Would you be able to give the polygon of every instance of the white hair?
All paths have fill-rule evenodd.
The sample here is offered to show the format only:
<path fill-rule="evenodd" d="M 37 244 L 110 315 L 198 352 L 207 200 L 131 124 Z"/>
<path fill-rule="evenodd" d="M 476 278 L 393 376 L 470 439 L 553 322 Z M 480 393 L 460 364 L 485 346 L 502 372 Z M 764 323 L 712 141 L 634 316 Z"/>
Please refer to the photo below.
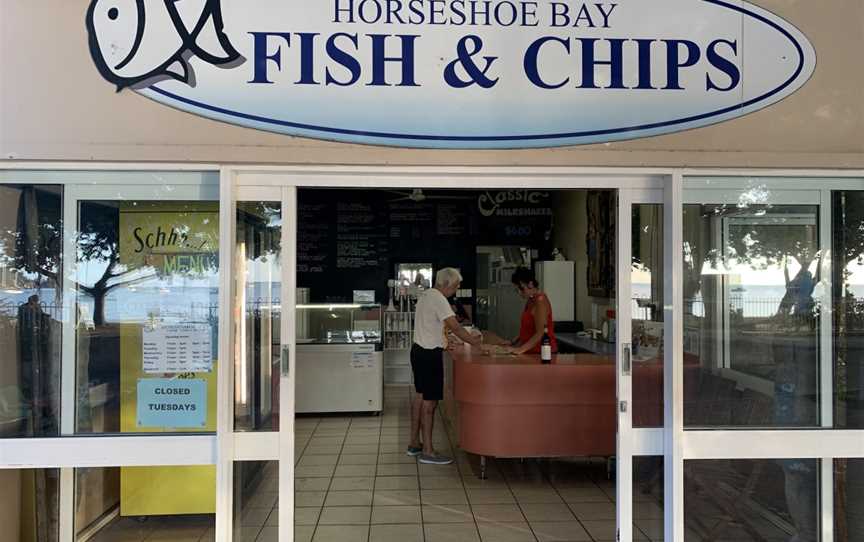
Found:
<path fill-rule="evenodd" d="M 462 282 L 463 278 L 459 271 L 451 267 L 440 269 L 436 274 L 436 280 L 435 287 L 449 287 Z"/>

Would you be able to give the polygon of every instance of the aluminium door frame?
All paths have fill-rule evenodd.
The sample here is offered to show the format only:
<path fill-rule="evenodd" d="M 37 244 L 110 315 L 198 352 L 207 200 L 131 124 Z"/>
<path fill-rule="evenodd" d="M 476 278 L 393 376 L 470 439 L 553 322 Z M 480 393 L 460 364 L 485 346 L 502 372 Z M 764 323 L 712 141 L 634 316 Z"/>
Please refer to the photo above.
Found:
<path fill-rule="evenodd" d="M 632 542 L 633 535 L 633 458 L 641 456 L 663 456 L 663 427 L 634 428 L 632 423 L 634 403 L 633 399 L 632 356 L 632 278 L 631 274 L 633 241 L 632 236 L 632 214 L 634 205 L 647 204 L 662 205 L 664 189 L 660 188 L 639 188 L 622 188 L 618 192 L 616 224 L 617 243 L 616 258 L 616 373 L 616 411 L 617 423 L 616 440 L 616 524 L 618 542 Z M 664 266 L 668 256 L 664 249 Z M 665 227 L 666 214 L 663 213 Z"/>
<path fill-rule="evenodd" d="M 365 168 L 362 172 L 353 167 L 349 170 L 285 171 L 275 168 L 255 168 L 247 171 L 238 170 L 231 173 L 234 186 L 239 190 L 253 190 L 266 195 L 266 186 L 292 190 L 295 206 L 283 208 L 283 217 L 293 225 L 293 233 L 296 237 L 296 189 L 319 187 L 337 188 L 467 188 L 485 190 L 517 189 L 523 190 L 570 189 L 615 189 L 620 203 L 616 206 L 618 275 L 617 314 L 626 314 L 625 318 L 617 318 L 616 368 L 621 368 L 622 342 L 630 342 L 630 315 L 621 307 L 629 307 L 631 302 L 622 295 L 630 291 L 631 232 L 629 227 L 633 203 L 662 203 L 663 189 L 669 176 L 655 175 L 597 175 L 575 174 L 569 171 L 556 171 L 545 174 L 527 173 L 510 167 L 490 171 L 483 169 L 456 169 L 448 173 L 445 168 L 414 168 L 403 170 L 396 168 Z M 619 410 L 617 467 L 618 493 L 616 511 L 620 541 L 632 541 L 632 456 L 637 455 L 662 455 L 663 427 L 633 429 L 630 421 L 631 409 Z M 616 370 L 616 387 L 620 400 L 632 405 L 629 376 L 622 378 L 620 371 Z M 288 512 L 280 504 L 280 525 L 292 525 L 287 516 Z M 296 246 L 292 242 L 286 254 L 296 264 Z M 280 528 L 280 540 L 293 541 L 293 530 L 288 534 Z M 292 338 L 287 345 L 293 355 L 294 343 Z M 295 266 L 291 264 L 292 279 L 296 281 Z M 284 487 L 294 488 L 292 477 Z M 288 405 L 281 404 L 280 413 Z M 295 238 L 286 236 L 283 240 Z"/>
<path fill-rule="evenodd" d="M 279 476 L 278 522 L 279 540 L 292 542 L 294 535 L 294 435 L 295 312 L 286 308 L 296 306 L 296 252 L 294 240 L 296 236 L 296 188 L 278 184 L 256 185 L 240 185 L 234 172 L 223 169 L 221 176 L 222 191 L 220 246 L 227 249 L 220 251 L 221 274 L 220 295 L 220 322 L 226 321 L 225 332 L 220 334 L 220 349 L 231 353 L 231 369 L 220 376 L 220 403 L 232 406 L 221 411 L 220 426 L 223 430 L 218 434 L 219 459 L 217 470 L 218 488 L 216 542 L 229 542 L 232 538 L 234 501 L 233 480 L 235 463 L 243 461 L 277 461 Z M 279 426 L 278 431 L 244 432 L 234 430 L 234 348 L 235 342 L 233 317 L 236 289 L 236 204 L 243 201 L 278 201 L 281 206 L 282 221 L 280 242 L 281 246 L 280 304 L 283 308 L 280 319 Z"/>

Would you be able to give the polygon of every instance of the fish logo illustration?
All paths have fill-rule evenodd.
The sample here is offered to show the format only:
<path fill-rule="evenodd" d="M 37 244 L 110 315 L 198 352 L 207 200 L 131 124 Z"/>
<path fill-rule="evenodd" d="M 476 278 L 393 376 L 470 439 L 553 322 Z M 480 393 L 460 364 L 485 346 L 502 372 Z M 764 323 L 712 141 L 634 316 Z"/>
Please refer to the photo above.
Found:
<path fill-rule="evenodd" d="M 101 75 L 116 86 L 118 91 L 128 87 L 141 88 L 166 79 L 174 79 L 195 87 L 194 73 L 189 63 L 192 56 L 218 67 L 231 68 L 246 60 L 232 45 L 224 30 L 220 0 L 92 0 L 87 12 L 86 21 L 91 55 Z"/>

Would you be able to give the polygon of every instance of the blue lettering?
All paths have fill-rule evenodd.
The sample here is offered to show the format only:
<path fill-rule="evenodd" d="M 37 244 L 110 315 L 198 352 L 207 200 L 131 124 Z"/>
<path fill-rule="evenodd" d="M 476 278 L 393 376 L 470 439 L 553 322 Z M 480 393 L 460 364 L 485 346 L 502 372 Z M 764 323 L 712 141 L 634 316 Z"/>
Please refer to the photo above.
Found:
<path fill-rule="evenodd" d="M 523 26 L 533 27 L 539 25 L 536 11 L 537 9 L 537 2 L 520 2 L 520 4 L 522 11 L 521 21 Z"/>
<path fill-rule="evenodd" d="M 372 82 L 367 86 L 392 86 L 386 82 L 386 62 L 401 63 L 402 73 L 401 83 L 395 86 L 417 86 L 414 77 L 414 45 L 417 35 L 398 35 L 402 45 L 402 55 L 395 57 L 387 57 L 385 43 L 387 38 L 392 36 L 380 34 L 368 34 L 372 41 L 372 59 L 373 69 Z"/>
<path fill-rule="evenodd" d="M 348 19 L 344 22 L 351 23 L 355 23 L 354 17 L 353 0 L 347 0 L 348 4 L 348 7 L 340 7 L 341 3 L 341 0 L 335 0 L 334 13 L 334 23 L 341 23 L 340 14 L 344 12 L 348 14 Z"/>
<path fill-rule="evenodd" d="M 568 54 L 570 53 L 570 44 L 569 40 L 555 37 L 543 37 L 531 43 L 526 52 L 523 62 L 524 69 L 527 77 L 535 86 L 546 89 L 555 89 L 560 88 L 569 82 L 569 77 L 558 84 L 550 84 L 545 82 L 539 74 L 538 65 L 538 57 L 540 49 L 547 42 L 554 41 L 563 45 Z"/>
<path fill-rule="evenodd" d="M 684 90 L 680 85 L 680 70 L 695 65 L 700 58 L 700 50 L 697 44 L 688 40 L 663 40 L 667 45 L 667 85 L 663 88 L 669 90 Z M 682 60 L 679 55 L 680 51 L 680 45 L 684 45 L 687 51 L 686 59 Z"/>
<path fill-rule="evenodd" d="M 290 48 L 290 33 L 270 32 L 249 32 L 253 37 L 253 78 L 249 83 L 271 84 L 274 83 L 267 78 L 267 70 L 268 62 L 272 61 L 281 71 L 281 45 L 276 50 L 273 54 L 267 55 L 268 37 L 275 36 L 283 38 Z"/>
<path fill-rule="evenodd" d="M 358 48 L 358 39 L 357 34 L 337 33 L 329 37 L 326 44 L 326 50 L 329 57 L 336 62 L 345 68 L 350 72 L 350 79 L 347 81 L 340 81 L 333 76 L 329 68 L 326 69 L 326 85 L 349 86 L 354 84 L 359 78 L 361 74 L 361 67 L 358 60 L 340 48 L 336 43 L 337 38 L 346 38 L 353 43 L 355 50 Z"/>
<path fill-rule="evenodd" d="M 551 27 L 563 27 L 569 25 L 569 7 L 567 3 L 551 2 L 552 13 L 551 22 Z"/>
<path fill-rule="evenodd" d="M 609 18 L 617 6 L 617 4 L 610 4 L 609 10 L 608 12 L 604 10 L 604 5 L 599 3 L 595 4 L 604 20 L 603 25 L 604 28 L 610 28 L 609 22 Z"/>
<path fill-rule="evenodd" d="M 586 4 L 582 4 L 580 8 L 579 12 L 572 26 L 579 29 L 581 20 L 587 20 L 587 26 L 591 28 L 595 28 L 595 25 L 592 19 L 589 11 Z"/>
<path fill-rule="evenodd" d="M 409 0 L 409 9 L 411 12 L 411 16 L 409 16 L 409 21 L 411 24 L 418 25 L 424 23 L 424 14 L 422 10 L 423 4 L 423 0 Z"/>
<path fill-rule="evenodd" d="M 490 1 L 486 0 L 487 1 L 478 1 L 470 2 L 471 6 L 471 24 L 476 25 L 480 24 L 477 22 L 481 15 L 482 15 L 485 21 L 482 25 L 487 26 L 491 25 L 490 18 Z M 483 11 L 478 11 L 477 6 L 483 6 Z"/>
<path fill-rule="evenodd" d="M 638 83 L 635 89 L 656 89 L 652 84 L 651 44 L 657 40 L 651 39 L 634 39 L 637 44 L 638 58 Z"/>
<path fill-rule="evenodd" d="M 428 0 L 429 2 L 431 14 L 429 24 L 432 25 L 442 25 L 446 23 L 443 16 L 444 14 L 444 0 Z"/>
<path fill-rule="evenodd" d="M 362 0 L 358 6 L 359 16 L 362 21 L 367 24 L 375 24 L 381 19 L 383 11 L 381 6 L 377 0 Z M 375 10 L 373 17 L 367 17 L 365 7 L 371 4 Z"/>
<path fill-rule="evenodd" d="M 406 24 L 401 15 L 402 8 L 403 6 L 401 0 L 386 0 L 387 4 L 387 15 L 386 20 L 387 24 L 392 24 L 392 18 L 394 15 L 399 24 Z"/>
<path fill-rule="evenodd" d="M 598 40 L 594 38 L 578 38 L 582 45 L 582 82 L 579 88 L 599 88 L 595 82 L 595 65 L 606 65 L 610 66 L 611 76 L 610 84 L 604 88 L 622 89 L 625 88 L 623 81 L 623 45 L 626 40 L 618 38 L 611 38 L 607 40 L 610 44 L 611 58 L 609 61 L 605 61 L 597 60 L 595 56 L 595 44 Z"/>
<path fill-rule="evenodd" d="M 518 11 L 515 5 L 509 1 L 505 1 L 497 4 L 494 11 L 496 22 L 497 20 L 498 25 L 505 27 L 513 25 L 516 21 L 518 15 Z M 501 7 L 507 7 L 510 11 L 509 16 L 510 14 L 509 22 L 501 15 Z"/>
<path fill-rule="evenodd" d="M 465 12 L 465 0 L 453 0 L 450 6 L 453 15 L 451 18 L 451 24 L 459 26 L 464 25 L 467 20 Z"/>
<path fill-rule="evenodd" d="M 315 37 L 319 35 L 318 33 L 296 33 L 300 38 L 301 62 L 301 75 L 296 84 L 308 84 L 315 85 L 319 83 L 314 80 L 314 45 Z"/>
<path fill-rule="evenodd" d="M 723 87 L 716 84 L 709 74 L 706 74 L 706 90 L 729 91 L 737 87 L 741 78 L 740 70 L 735 63 L 724 57 L 717 51 L 717 46 L 722 44 L 727 45 L 735 56 L 737 56 L 737 41 L 731 41 L 722 39 L 718 39 L 709 44 L 707 51 L 707 58 L 710 64 L 724 73 L 729 76 L 730 82 L 727 86 Z"/>

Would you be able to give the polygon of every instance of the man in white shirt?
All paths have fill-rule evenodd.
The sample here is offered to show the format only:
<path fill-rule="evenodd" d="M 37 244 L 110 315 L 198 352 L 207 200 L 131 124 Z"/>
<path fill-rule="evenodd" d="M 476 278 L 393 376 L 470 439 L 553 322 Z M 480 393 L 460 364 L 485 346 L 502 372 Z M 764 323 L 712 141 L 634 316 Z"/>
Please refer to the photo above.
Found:
<path fill-rule="evenodd" d="M 412 402 L 412 426 L 411 441 L 406 452 L 409 456 L 419 456 L 419 463 L 444 465 L 452 463 L 452 459 L 435 453 L 432 442 L 434 415 L 438 401 L 443 400 L 443 353 L 445 346 L 445 334 L 448 329 L 462 340 L 473 345 L 482 345 L 482 336 L 472 335 L 459 324 L 447 298 L 455 294 L 461 284 L 462 276 L 455 268 L 444 268 L 437 272 L 435 287 L 426 291 L 417 302 L 415 314 L 414 335 L 414 343 L 411 350 L 411 362 L 416 392 Z M 422 447 L 419 441 L 422 428 Z"/>

